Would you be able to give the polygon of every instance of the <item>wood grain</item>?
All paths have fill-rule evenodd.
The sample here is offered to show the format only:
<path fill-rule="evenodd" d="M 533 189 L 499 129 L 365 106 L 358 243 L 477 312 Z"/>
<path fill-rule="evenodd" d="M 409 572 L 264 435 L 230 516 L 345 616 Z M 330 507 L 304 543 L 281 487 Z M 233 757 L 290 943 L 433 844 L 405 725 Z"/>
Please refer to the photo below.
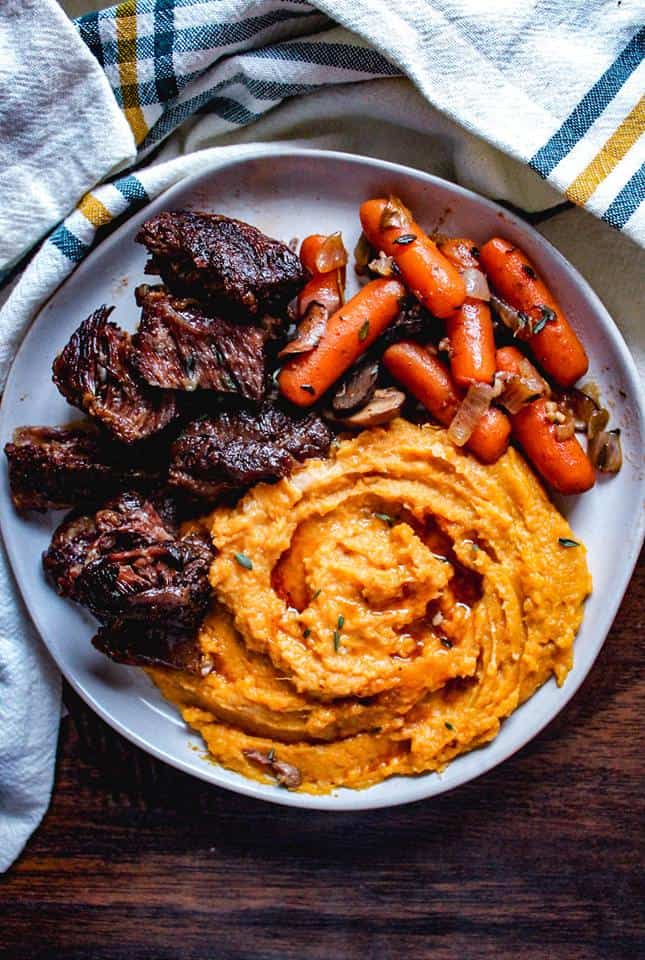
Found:
<path fill-rule="evenodd" d="M 643 737 L 645 565 L 642 559 L 604 649 L 582 689 L 553 723 L 516 756 L 478 780 L 440 798 L 386 811 L 333 815 L 272 806 L 209 787 L 149 758 L 111 731 L 67 689 L 70 717 L 63 723 L 56 783 L 51 809 L 19 861 L 0 883 L 0 958 L 104 960 L 241 960 L 363 960 L 516 958 L 523 960 L 610 960 L 642 956 L 645 942 L 642 909 Z"/>

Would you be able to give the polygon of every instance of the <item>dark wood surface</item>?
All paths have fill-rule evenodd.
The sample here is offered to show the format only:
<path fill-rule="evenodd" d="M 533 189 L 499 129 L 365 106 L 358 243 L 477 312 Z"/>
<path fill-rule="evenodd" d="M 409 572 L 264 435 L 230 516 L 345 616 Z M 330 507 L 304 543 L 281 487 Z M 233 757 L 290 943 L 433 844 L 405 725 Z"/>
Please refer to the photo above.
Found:
<path fill-rule="evenodd" d="M 642 559 L 609 637 L 587 681 L 565 710 L 525 749 L 483 778 L 436 799 L 386 811 L 331 815 L 267 805 L 210 787 L 149 758 L 112 732 L 67 690 L 70 715 L 62 724 L 56 783 L 51 809 L 22 856 L 0 883 L 0 958 L 91 958 L 95 960 L 242 960 L 365 960 L 519 958 L 523 960 L 610 960 L 645 956 L 642 904 L 643 757 L 645 564 Z"/>

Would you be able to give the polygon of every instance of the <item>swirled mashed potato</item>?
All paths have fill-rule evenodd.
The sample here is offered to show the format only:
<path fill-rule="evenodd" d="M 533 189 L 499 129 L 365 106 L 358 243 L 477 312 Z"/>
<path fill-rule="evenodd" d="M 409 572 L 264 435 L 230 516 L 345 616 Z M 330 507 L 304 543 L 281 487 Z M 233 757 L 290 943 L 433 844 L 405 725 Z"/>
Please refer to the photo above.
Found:
<path fill-rule="evenodd" d="M 339 443 L 329 459 L 309 461 L 275 485 L 259 484 L 234 507 L 217 509 L 206 521 L 217 550 L 210 577 L 216 601 L 201 630 L 200 643 L 214 665 L 205 678 L 156 668 L 149 671 L 165 696 L 179 706 L 187 723 L 200 732 L 212 757 L 224 766 L 256 779 L 272 779 L 266 768 L 275 759 L 298 768 L 304 791 L 320 793 L 341 785 L 364 788 L 391 775 L 440 770 L 454 757 L 496 737 L 501 722 L 553 674 L 560 684 L 571 667 L 573 643 L 591 584 L 583 545 L 565 546 L 574 536 L 521 456 L 512 448 L 495 464 L 487 467 L 452 445 L 444 429 L 397 420 L 388 429 L 375 429 Z M 258 765 L 258 751 L 270 761 Z"/>

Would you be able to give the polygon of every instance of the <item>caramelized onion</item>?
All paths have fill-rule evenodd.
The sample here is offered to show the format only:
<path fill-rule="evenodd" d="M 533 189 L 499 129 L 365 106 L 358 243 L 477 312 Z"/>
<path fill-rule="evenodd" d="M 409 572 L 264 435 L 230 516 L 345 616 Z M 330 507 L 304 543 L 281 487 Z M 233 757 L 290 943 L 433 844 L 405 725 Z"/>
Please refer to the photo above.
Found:
<path fill-rule="evenodd" d="M 529 325 L 529 319 L 527 315 L 517 310 L 496 296 L 491 294 L 490 301 L 495 310 L 496 314 L 505 326 L 512 331 L 513 335 L 516 336 Z"/>
<path fill-rule="evenodd" d="M 609 421 L 609 414 L 607 410 L 601 408 L 593 411 L 587 423 L 587 434 L 590 440 L 600 433 L 604 431 Z"/>
<path fill-rule="evenodd" d="M 383 230 L 394 227 L 399 229 L 403 229 L 413 222 L 411 213 L 398 197 L 390 195 L 381 215 L 379 227 Z"/>
<path fill-rule="evenodd" d="M 286 344 L 284 348 L 278 353 L 278 358 L 309 352 L 317 346 L 326 330 L 329 314 L 327 307 L 316 301 L 312 301 L 309 305 L 302 320 L 298 326 L 294 338 Z"/>
<path fill-rule="evenodd" d="M 566 441 L 575 435 L 575 423 L 573 417 L 568 410 L 567 412 L 566 410 L 564 422 L 555 424 L 554 433 L 556 440 L 561 441 Z"/>
<path fill-rule="evenodd" d="M 364 233 L 361 234 L 354 249 L 355 268 L 355 272 L 360 275 L 366 272 L 368 264 L 373 257 L 374 251 Z"/>
<path fill-rule="evenodd" d="M 342 233 L 338 231 L 326 237 L 315 257 L 315 266 L 317 271 L 324 274 L 343 267 L 348 263 L 348 255 L 342 239 Z"/>
<path fill-rule="evenodd" d="M 609 431 L 601 430 L 590 439 L 588 447 L 588 456 L 594 466 L 602 472 L 617 473 L 622 465 L 622 452 L 620 440 L 620 430 L 616 429 Z"/>
<path fill-rule="evenodd" d="M 481 270 L 474 268 L 467 268 L 462 273 L 462 277 L 464 281 L 467 296 L 471 298 L 490 302 L 491 296 L 488 284 L 485 275 Z"/>
<path fill-rule="evenodd" d="M 455 445 L 462 446 L 467 443 L 479 421 L 489 408 L 494 394 L 493 386 L 483 383 L 478 383 L 470 386 L 448 429 L 448 436 Z"/>
<path fill-rule="evenodd" d="M 394 260 L 392 257 L 385 255 L 384 251 L 379 251 L 378 257 L 370 261 L 368 265 L 368 268 L 370 272 L 382 277 L 391 277 L 395 272 Z"/>

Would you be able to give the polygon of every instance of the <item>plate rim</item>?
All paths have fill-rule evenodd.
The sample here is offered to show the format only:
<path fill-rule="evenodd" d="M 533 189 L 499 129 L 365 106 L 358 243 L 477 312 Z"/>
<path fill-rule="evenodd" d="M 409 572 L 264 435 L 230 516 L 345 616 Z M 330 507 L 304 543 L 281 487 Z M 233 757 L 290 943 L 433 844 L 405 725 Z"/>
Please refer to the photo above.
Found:
<path fill-rule="evenodd" d="M 406 781 L 417 785 L 400 796 L 370 796 L 370 788 L 358 790 L 343 787 L 341 796 L 334 792 L 322 795 L 290 792 L 239 775 L 239 783 L 222 782 L 219 772 L 226 770 L 213 762 L 211 771 L 206 765 L 198 766 L 166 752 L 101 705 L 78 677 L 61 666 L 45 639 L 44 619 L 45 613 L 28 602 L 23 586 L 14 572 L 17 546 L 6 528 L 13 507 L 6 495 L 0 501 L 0 529 L 13 576 L 24 604 L 44 646 L 69 684 L 91 709 L 113 729 L 141 749 L 169 765 L 216 787 L 264 801 L 297 808 L 339 812 L 350 812 L 399 806 L 438 796 L 479 778 L 504 762 L 524 747 L 562 712 L 588 676 L 604 644 L 629 584 L 645 537 L 645 511 L 641 512 L 631 536 L 627 563 L 622 568 L 622 585 L 604 608 L 599 638 L 587 667 L 580 677 L 567 681 L 556 709 L 546 711 L 546 715 L 475 773 L 467 772 L 446 783 L 436 772 L 390 778 L 389 782 Z M 643 425 L 645 421 L 645 393 L 632 355 L 619 328 L 594 290 L 573 264 L 545 237 L 520 217 L 494 201 L 462 186 L 417 168 L 373 157 L 341 151 L 276 144 L 241 145 L 238 155 L 218 158 L 173 184 L 140 209 L 132 212 L 135 216 L 163 199 L 171 201 L 173 196 L 193 187 L 217 170 L 240 166 L 266 156 L 341 161 L 399 175 L 448 189 L 455 195 L 483 205 L 522 232 L 537 238 L 592 303 L 601 320 L 601 326 L 618 351 L 629 381 L 628 386 L 634 409 Z M 86 258 L 60 283 L 35 314 L 12 360 L 0 405 L 0 435 L 4 435 L 8 408 L 4 398 L 10 393 L 17 359 L 33 334 L 34 327 L 52 299 L 68 282 L 91 269 L 98 253 L 117 245 L 133 219 L 129 217 L 90 251 Z M 638 488 L 642 501 L 645 497 L 645 475 L 641 472 Z M 493 746 L 495 740 L 480 749 Z"/>

